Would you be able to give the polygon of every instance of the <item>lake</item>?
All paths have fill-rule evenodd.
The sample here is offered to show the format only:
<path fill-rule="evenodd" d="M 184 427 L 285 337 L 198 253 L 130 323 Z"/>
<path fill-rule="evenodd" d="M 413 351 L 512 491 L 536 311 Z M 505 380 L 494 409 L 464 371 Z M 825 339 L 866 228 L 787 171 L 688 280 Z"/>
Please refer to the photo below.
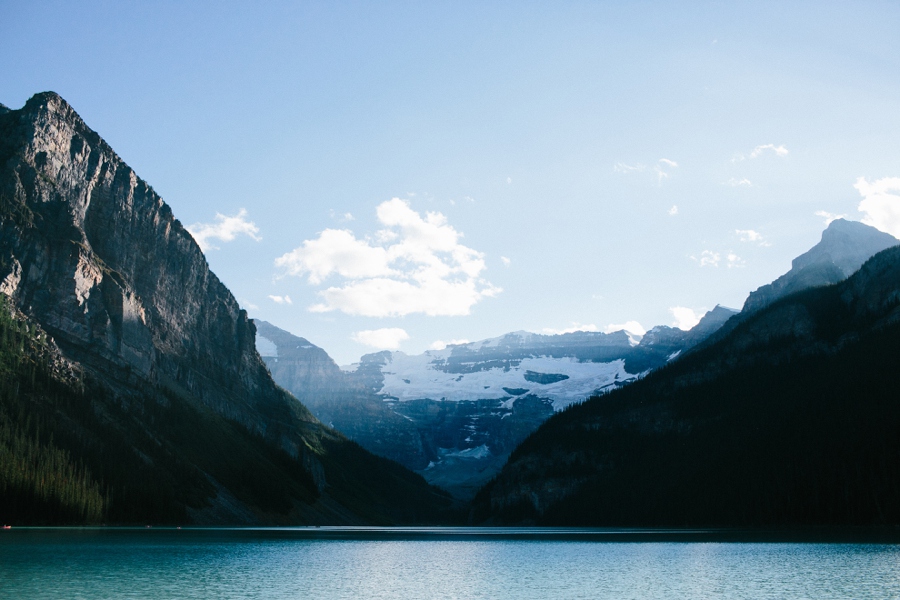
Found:
<path fill-rule="evenodd" d="M 700 531 L 471 529 L 286 528 L 282 529 L 13 529 L 0 531 L 0 598 L 158 598 L 451 599 L 500 598 L 533 599 L 562 598 L 670 599 L 693 598 L 900 598 L 900 545 L 881 543 L 760 542 L 734 541 L 742 536 Z"/>

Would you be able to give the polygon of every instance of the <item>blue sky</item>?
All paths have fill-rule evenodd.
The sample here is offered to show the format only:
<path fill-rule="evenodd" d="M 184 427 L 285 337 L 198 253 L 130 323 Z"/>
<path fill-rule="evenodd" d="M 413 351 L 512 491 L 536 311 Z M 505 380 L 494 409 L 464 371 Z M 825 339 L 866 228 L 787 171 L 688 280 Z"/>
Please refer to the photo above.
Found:
<path fill-rule="evenodd" d="M 0 3 L 0 102 L 16 109 L 37 91 L 56 90 L 157 190 L 204 243 L 211 266 L 251 314 L 308 338 L 344 364 L 384 346 L 417 353 L 439 342 L 482 339 L 515 330 L 556 331 L 579 327 L 599 330 L 633 321 L 643 326 L 682 324 L 718 303 L 739 308 L 748 292 L 786 272 L 792 259 L 817 242 L 829 214 L 864 220 L 900 235 L 900 5 L 891 2 L 817 3 L 510 2 L 308 3 L 117 3 L 7 2 Z"/>

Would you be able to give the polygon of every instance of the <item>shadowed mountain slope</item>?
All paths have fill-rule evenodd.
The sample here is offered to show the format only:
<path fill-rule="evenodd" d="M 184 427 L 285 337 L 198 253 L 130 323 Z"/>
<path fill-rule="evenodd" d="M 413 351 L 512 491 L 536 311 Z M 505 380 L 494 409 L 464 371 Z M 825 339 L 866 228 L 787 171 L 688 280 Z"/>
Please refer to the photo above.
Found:
<path fill-rule="evenodd" d="M 547 422 L 514 451 L 500 475 L 477 495 L 472 519 L 497 523 L 526 522 L 561 525 L 703 526 L 900 525 L 900 380 L 895 376 L 900 366 L 900 247 L 877 253 L 857 273 L 839 284 L 806 290 L 780 299 L 742 319 L 728 334 L 625 388 L 568 409 Z"/>
<path fill-rule="evenodd" d="M 76 468 L 87 469 L 105 501 L 102 518 L 118 522 L 293 523 L 436 522 L 450 505 L 449 497 L 398 465 L 374 456 L 316 420 L 305 407 L 273 382 L 255 347 L 255 328 L 229 291 L 210 270 L 199 247 L 162 200 L 56 93 L 42 93 L 31 98 L 21 110 L 0 112 L 0 294 L 10 299 L 9 316 L 21 341 L 5 348 L 11 364 L 33 363 L 36 381 L 7 390 L 0 412 L 0 426 L 9 428 L 24 449 L 28 440 L 50 453 L 62 452 Z M 40 522 L 55 516 L 39 513 L 0 514 L 0 519 Z M 10 367 L 10 379 L 21 379 L 24 370 Z"/>

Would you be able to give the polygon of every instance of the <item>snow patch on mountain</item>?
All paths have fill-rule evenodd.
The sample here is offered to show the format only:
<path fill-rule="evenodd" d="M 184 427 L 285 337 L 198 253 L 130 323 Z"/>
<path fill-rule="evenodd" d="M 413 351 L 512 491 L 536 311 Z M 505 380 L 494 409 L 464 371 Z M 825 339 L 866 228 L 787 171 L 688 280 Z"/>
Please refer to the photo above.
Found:
<path fill-rule="evenodd" d="M 435 368 L 435 358 L 443 358 L 442 351 L 412 356 L 399 352 L 392 353 L 390 360 L 382 369 L 384 377 L 383 385 L 377 393 L 383 397 L 405 401 L 423 399 L 457 401 L 486 400 L 511 400 L 510 391 L 521 392 L 515 396 L 531 394 L 551 401 L 555 410 L 559 410 L 572 403 L 611 389 L 636 377 L 625 370 L 625 361 L 621 359 L 609 362 L 582 362 L 570 357 L 558 358 L 543 356 L 510 360 L 506 366 L 466 373 L 449 373 Z M 537 383 L 535 374 L 551 376 L 543 379 L 549 383 Z"/>
<path fill-rule="evenodd" d="M 483 459 L 492 456 L 492 453 L 486 444 L 481 444 L 483 445 L 459 451 L 447 451 L 442 455 L 445 457 L 466 458 L 471 459 Z M 440 449 L 444 451 L 448 449 Z"/>

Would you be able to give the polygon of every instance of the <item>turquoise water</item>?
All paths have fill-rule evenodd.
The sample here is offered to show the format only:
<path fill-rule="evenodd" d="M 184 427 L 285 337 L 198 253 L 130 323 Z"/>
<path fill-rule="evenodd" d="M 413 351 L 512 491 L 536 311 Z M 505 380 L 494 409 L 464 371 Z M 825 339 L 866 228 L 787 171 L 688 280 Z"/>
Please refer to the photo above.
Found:
<path fill-rule="evenodd" d="M 542 599 L 553 598 L 679 599 L 684 598 L 900 598 L 900 546 L 884 544 L 758 543 L 687 541 L 691 534 L 648 536 L 598 533 L 533 535 L 507 531 L 488 536 L 465 530 L 460 534 L 359 530 L 45 530 L 0 530 L 0 598 L 292 598 L 356 598 L 463 599 L 488 598 Z"/>

